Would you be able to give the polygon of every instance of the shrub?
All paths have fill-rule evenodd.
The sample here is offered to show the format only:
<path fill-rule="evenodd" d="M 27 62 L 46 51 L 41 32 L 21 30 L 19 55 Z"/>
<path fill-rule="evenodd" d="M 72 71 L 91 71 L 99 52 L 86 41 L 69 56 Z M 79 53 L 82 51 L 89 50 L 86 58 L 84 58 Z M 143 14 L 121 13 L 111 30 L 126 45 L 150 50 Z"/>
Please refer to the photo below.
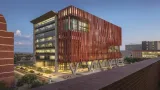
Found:
<path fill-rule="evenodd" d="M 42 76 L 44 74 L 38 73 L 37 74 L 37 75 Z"/>
<path fill-rule="evenodd" d="M 30 70 L 30 73 L 34 73 L 34 71 L 32 70 Z"/>
<path fill-rule="evenodd" d="M 134 63 L 142 60 L 139 58 L 129 58 L 127 57 L 123 60 L 126 62 L 130 64 L 130 63 Z"/>
<path fill-rule="evenodd" d="M 53 72 L 50 70 L 45 70 L 45 73 L 50 74 Z"/>
<path fill-rule="evenodd" d="M 24 70 L 23 66 L 22 68 L 21 66 L 20 69 Z"/>
<path fill-rule="evenodd" d="M 37 71 L 42 72 L 43 72 L 43 70 L 40 66 L 39 68 L 38 66 Z"/>
<path fill-rule="evenodd" d="M 28 88 L 29 87 L 38 79 L 36 75 L 34 74 L 28 74 L 24 75 L 21 79 L 23 84 L 28 84 Z"/>

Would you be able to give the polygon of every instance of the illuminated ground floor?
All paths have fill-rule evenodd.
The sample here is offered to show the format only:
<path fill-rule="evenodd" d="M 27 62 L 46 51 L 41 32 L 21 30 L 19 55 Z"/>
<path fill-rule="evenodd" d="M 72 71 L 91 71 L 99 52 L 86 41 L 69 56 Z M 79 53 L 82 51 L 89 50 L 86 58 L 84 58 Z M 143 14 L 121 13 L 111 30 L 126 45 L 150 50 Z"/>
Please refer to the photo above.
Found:
<path fill-rule="evenodd" d="M 85 62 L 73 63 L 58 63 L 58 72 L 62 72 L 73 73 L 78 72 L 76 73 L 90 71 L 100 69 L 106 70 L 104 69 L 110 69 L 110 68 L 119 66 L 119 63 L 123 64 L 123 60 L 119 59 L 113 59 L 111 60 L 98 60 Z M 55 61 L 47 61 L 37 60 L 35 64 L 36 67 L 40 67 L 44 69 L 48 69 L 53 71 L 54 73 L 55 69 Z"/>
<path fill-rule="evenodd" d="M 148 50 L 144 51 L 139 50 L 135 51 L 132 51 L 132 56 L 136 58 L 155 58 L 160 57 L 160 51 L 146 51 Z"/>

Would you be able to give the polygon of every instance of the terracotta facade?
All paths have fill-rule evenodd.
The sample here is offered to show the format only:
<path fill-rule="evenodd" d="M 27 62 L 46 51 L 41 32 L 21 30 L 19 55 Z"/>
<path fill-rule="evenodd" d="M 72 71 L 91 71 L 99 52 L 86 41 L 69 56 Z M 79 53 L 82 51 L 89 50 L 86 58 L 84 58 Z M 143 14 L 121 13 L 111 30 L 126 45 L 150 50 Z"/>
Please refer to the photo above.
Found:
<path fill-rule="evenodd" d="M 58 55 L 59 55 L 58 60 L 60 62 L 80 62 L 85 61 L 102 60 L 106 60 L 117 59 L 121 57 L 121 54 L 119 50 L 119 47 L 121 45 L 122 39 L 121 33 L 121 29 L 120 27 L 113 24 L 95 16 L 87 12 L 73 6 L 70 6 L 58 12 Z M 71 20 L 74 19 L 81 22 L 85 22 L 87 25 L 87 31 L 81 31 L 77 29 L 71 29 L 72 26 L 70 25 L 72 24 Z M 114 50 L 109 51 L 110 48 L 116 46 L 118 49 L 117 51 L 112 51 Z M 79 27 L 80 23 L 76 22 L 77 25 L 75 26 Z M 67 29 L 65 29 L 65 26 L 67 23 Z"/>

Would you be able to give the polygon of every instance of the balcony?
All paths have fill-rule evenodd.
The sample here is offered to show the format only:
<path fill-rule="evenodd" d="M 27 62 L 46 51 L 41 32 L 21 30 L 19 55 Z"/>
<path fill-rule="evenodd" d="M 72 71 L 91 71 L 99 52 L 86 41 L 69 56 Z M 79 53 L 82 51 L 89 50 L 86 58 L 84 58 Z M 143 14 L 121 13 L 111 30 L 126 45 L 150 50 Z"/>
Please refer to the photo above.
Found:
<path fill-rule="evenodd" d="M 116 68 L 109 70 L 104 71 L 88 75 L 64 81 L 51 84 L 36 88 L 32 89 L 33 90 L 159 90 L 158 81 L 159 83 L 160 77 L 160 58 L 155 58 L 157 59 L 150 59 L 135 63 L 121 67 Z"/>
<path fill-rule="evenodd" d="M 36 32 L 35 31 L 35 35 L 46 32 L 53 30 L 55 30 L 55 26 L 51 26 L 53 27 L 42 29 L 44 30 L 40 30 Z"/>
<path fill-rule="evenodd" d="M 42 47 L 36 47 L 36 49 L 46 49 L 51 48 L 52 49 L 56 47 L 54 46 L 46 46 Z"/>
<path fill-rule="evenodd" d="M 35 45 L 46 44 L 52 42 L 54 45 L 55 41 L 53 38 L 52 40 L 48 40 L 37 42 L 35 42 Z"/>
<path fill-rule="evenodd" d="M 52 21 L 41 25 L 36 26 L 35 29 L 36 29 L 46 26 L 50 24 L 55 23 L 55 20 Z"/>

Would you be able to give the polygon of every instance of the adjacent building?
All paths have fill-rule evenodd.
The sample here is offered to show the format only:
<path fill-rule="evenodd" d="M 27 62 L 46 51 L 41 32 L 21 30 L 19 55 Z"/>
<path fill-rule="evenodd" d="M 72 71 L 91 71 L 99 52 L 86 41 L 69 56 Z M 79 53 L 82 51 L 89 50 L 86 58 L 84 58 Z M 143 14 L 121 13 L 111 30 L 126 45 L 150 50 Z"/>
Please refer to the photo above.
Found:
<path fill-rule="evenodd" d="M 160 41 L 142 41 L 142 43 L 141 44 L 137 44 L 127 45 L 125 47 L 126 51 L 131 51 L 131 56 L 137 58 L 153 58 L 160 57 Z"/>
<path fill-rule="evenodd" d="M 55 42 L 57 37 L 55 36 L 56 32 L 54 32 L 58 30 L 56 30 L 57 24 L 56 26 L 57 22 L 56 21 L 57 15 L 58 14 L 52 11 L 49 12 L 37 18 L 32 21 L 31 21 L 34 25 L 33 42 L 33 46 L 34 50 L 33 49 L 34 54 L 34 58 L 35 57 L 37 61 L 36 62 L 36 66 L 41 67 L 41 66 L 50 68 L 54 68 L 55 67 L 55 63 L 57 63 L 57 60 L 55 58 L 56 53 L 58 53 L 56 49 L 58 48 Z"/>
<path fill-rule="evenodd" d="M 125 50 L 121 50 L 121 53 L 123 58 L 128 57 L 132 57 L 132 51 Z"/>
<path fill-rule="evenodd" d="M 14 33 L 11 32 L 7 32 L 7 24 L 5 19 L 3 15 L 0 14 L 0 81 L 2 81 L 6 83 L 7 83 L 8 86 L 10 86 L 14 84 Z"/>
<path fill-rule="evenodd" d="M 155 51 L 147 50 L 139 50 L 141 51 L 136 50 L 134 51 L 132 51 L 132 56 L 136 58 L 155 58 L 160 57 L 160 50 Z"/>
<path fill-rule="evenodd" d="M 79 63 L 83 64 L 82 62 L 94 61 L 105 60 L 112 60 L 121 58 L 120 47 L 122 40 L 121 31 L 121 27 L 115 25 L 102 19 L 91 14 L 85 11 L 80 9 L 73 6 L 69 6 L 57 12 L 55 12 L 51 11 L 31 21 L 33 23 L 34 35 L 33 33 L 34 38 L 33 42 L 34 50 L 34 55 L 37 61 L 35 66 L 42 67 L 54 68 L 56 72 L 59 69 L 64 69 L 71 68 L 71 66 L 78 66 L 73 64 L 74 63 Z"/>
<path fill-rule="evenodd" d="M 160 41 L 142 41 L 142 50 L 160 50 Z"/>
<path fill-rule="evenodd" d="M 129 45 L 125 45 L 125 50 L 127 51 L 138 50 L 142 50 L 142 44 L 131 44 Z"/>

